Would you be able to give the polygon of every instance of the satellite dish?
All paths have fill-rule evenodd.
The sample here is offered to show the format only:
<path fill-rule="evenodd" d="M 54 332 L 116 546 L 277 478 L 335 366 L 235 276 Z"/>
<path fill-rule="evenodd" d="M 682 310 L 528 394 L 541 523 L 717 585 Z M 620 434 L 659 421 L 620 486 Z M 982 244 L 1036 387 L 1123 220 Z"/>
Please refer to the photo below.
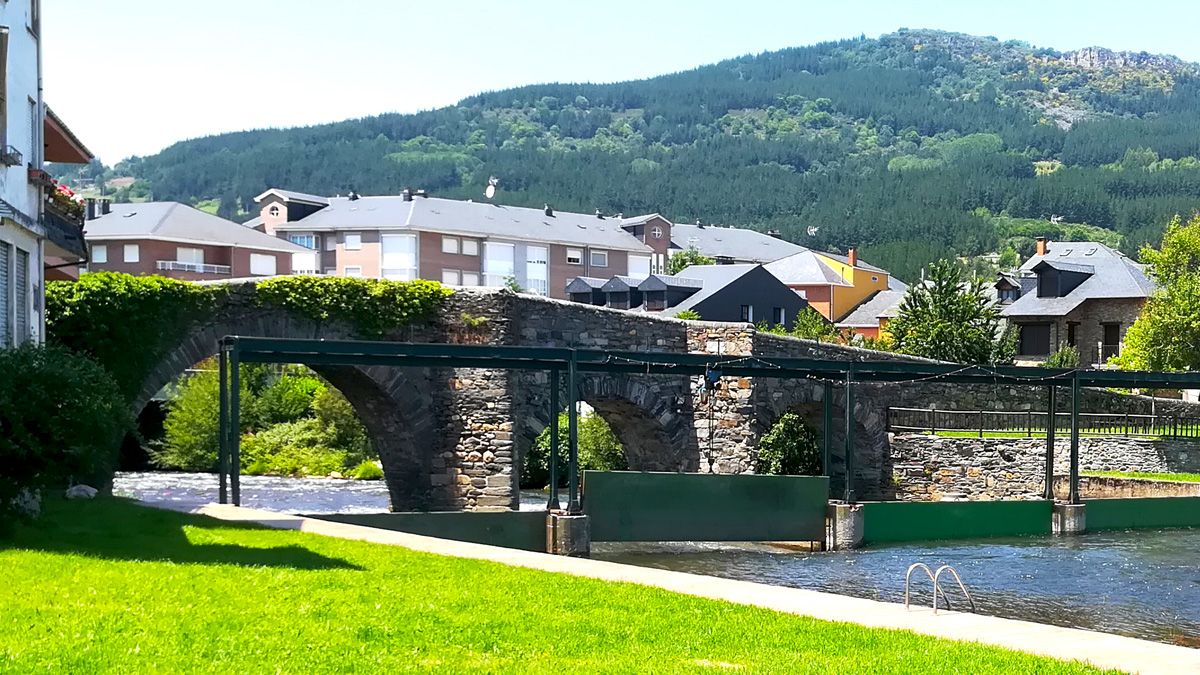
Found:
<path fill-rule="evenodd" d="M 484 192 L 485 197 L 490 200 L 494 197 L 499 182 L 498 178 L 493 176 L 488 179 L 488 184 Z"/>

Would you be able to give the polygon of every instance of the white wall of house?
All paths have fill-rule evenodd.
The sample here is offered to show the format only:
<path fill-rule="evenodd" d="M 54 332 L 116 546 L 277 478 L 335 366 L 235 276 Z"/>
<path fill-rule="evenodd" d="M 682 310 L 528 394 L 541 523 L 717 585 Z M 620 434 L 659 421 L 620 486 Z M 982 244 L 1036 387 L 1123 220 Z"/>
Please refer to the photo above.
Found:
<path fill-rule="evenodd" d="M 4 95 L 3 118 L 0 122 L 5 137 L 0 140 L 0 152 L 10 146 L 21 154 L 21 162 L 12 166 L 0 165 L 0 263 L 7 259 L 0 288 L 0 346 L 9 346 L 29 340 L 41 341 L 44 332 L 43 301 L 43 254 L 40 188 L 29 182 L 29 168 L 41 169 L 43 165 L 43 126 L 44 106 L 41 95 L 40 36 L 40 0 L 9 0 L 0 4 L 0 25 L 7 28 L 7 38 L 0 38 L 0 45 L 7 42 L 4 52 Z"/>

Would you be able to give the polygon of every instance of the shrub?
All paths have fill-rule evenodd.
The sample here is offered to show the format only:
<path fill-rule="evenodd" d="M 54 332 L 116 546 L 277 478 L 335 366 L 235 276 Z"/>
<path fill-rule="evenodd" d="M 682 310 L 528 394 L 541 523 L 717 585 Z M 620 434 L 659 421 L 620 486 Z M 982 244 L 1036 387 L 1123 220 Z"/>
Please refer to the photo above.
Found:
<path fill-rule="evenodd" d="M 382 468 L 377 461 L 365 460 L 349 471 L 349 477 L 358 480 L 381 480 L 385 477 Z"/>
<path fill-rule="evenodd" d="M 598 413 L 579 415 L 578 425 L 579 470 L 625 470 L 627 465 L 623 447 L 609 425 Z M 550 430 L 548 426 L 537 438 L 524 459 L 521 477 L 521 488 L 545 488 L 549 480 Z M 569 443 L 568 430 L 568 413 L 564 412 L 559 415 L 559 443 L 558 460 L 560 483 L 566 485 L 567 474 Z"/>
<path fill-rule="evenodd" d="M 210 359 L 198 364 L 197 371 L 180 381 L 169 404 L 164 422 L 164 440 L 162 448 L 152 451 L 152 460 L 160 467 L 196 471 L 214 471 L 217 467 L 219 436 L 219 381 L 215 360 Z M 240 380 L 240 424 L 242 431 L 251 426 L 255 403 L 248 384 L 249 377 L 242 376 Z"/>
<path fill-rule="evenodd" d="M 375 459 L 376 455 L 371 446 L 366 430 L 349 401 L 334 387 L 325 387 L 313 399 L 312 410 L 317 420 L 322 424 L 332 447 L 343 450 L 347 453 L 348 464 L 356 464 Z"/>
<path fill-rule="evenodd" d="M 819 475 L 821 471 L 821 456 L 817 434 L 804 420 L 800 415 L 794 412 L 788 412 L 783 415 L 762 438 L 759 443 L 757 472 L 761 474 L 784 475 Z"/>
<path fill-rule="evenodd" d="M 1078 368 L 1080 364 L 1080 356 L 1076 347 L 1069 345 L 1064 345 L 1048 357 L 1044 365 L 1049 368 L 1064 368 L 1069 369 Z"/>
<path fill-rule="evenodd" d="M 701 316 L 698 311 L 688 309 L 678 312 L 675 316 L 676 318 L 684 320 L 690 320 L 697 321 L 701 320 Z"/>
<path fill-rule="evenodd" d="M 285 372 L 271 384 L 265 387 L 254 402 L 255 422 L 261 426 L 285 422 L 292 422 L 311 415 L 314 401 L 328 387 L 315 376 L 300 374 L 290 370 Z"/>
<path fill-rule="evenodd" d="M 21 491 L 58 484 L 65 488 L 72 479 L 102 485 L 105 477 L 113 469 L 122 437 L 133 429 L 133 420 L 113 378 L 94 360 L 59 347 L 26 345 L 16 349 L 0 350 L 0 524 L 11 519 L 6 510 Z"/>
<path fill-rule="evenodd" d="M 421 280 L 405 282 L 361 278 L 312 276 L 291 276 L 268 279 L 258 282 L 256 290 L 256 301 L 261 306 L 291 310 L 317 321 L 340 320 L 350 323 L 363 337 L 381 337 L 392 330 L 432 316 L 443 300 L 452 294 L 452 290 L 436 282 Z"/>
<path fill-rule="evenodd" d="M 318 420 L 311 418 L 306 418 L 294 422 L 277 424 L 259 432 L 245 435 L 241 444 L 241 465 L 244 472 L 254 475 L 265 474 L 292 476 L 315 475 L 326 475 L 334 471 L 341 471 L 345 468 L 346 453 L 330 447 L 328 436 Z"/>

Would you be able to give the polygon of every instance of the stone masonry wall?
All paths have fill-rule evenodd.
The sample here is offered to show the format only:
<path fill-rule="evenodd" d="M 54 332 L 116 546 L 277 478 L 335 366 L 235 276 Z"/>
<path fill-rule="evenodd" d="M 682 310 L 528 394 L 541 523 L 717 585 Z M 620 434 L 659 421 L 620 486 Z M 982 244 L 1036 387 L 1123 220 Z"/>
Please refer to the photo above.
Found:
<path fill-rule="evenodd" d="M 895 496 L 903 500 L 939 500 L 948 496 L 979 500 L 1040 498 L 1044 488 L 1045 441 L 1041 439 L 968 438 L 907 434 L 893 437 L 891 447 Z M 1200 472 L 1200 441 L 1165 439 L 1134 439 L 1110 437 L 1081 437 L 1080 442 L 1080 471 Z M 1055 474 L 1069 474 L 1069 438 L 1058 437 L 1055 444 Z"/>

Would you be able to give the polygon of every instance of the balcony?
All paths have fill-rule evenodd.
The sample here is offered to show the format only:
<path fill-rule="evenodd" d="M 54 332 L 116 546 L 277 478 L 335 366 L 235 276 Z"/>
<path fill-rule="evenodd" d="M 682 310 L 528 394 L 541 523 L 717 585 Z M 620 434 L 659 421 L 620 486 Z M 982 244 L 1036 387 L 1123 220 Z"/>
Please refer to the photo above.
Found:
<path fill-rule="evenodd" d="M 55 250 L 49 250 L 48 254 L 58 257 L 82 259 L 86 257 L 86 247 L 84 236 L 82 218 L 68 213 L 56 207 L 53 202 L 46 202 L 43 209 L 42 223 L 46 232 L 47 243 Z"/>
<path fill-rule="evenodd" d="M 156 262 L 156 269 L 160 271 L 180 271 L 207 274 L 227 275 L 231 274 L 231 267 L 226 265 L 218 265 L 167 260 L 160 260 Z"/>

